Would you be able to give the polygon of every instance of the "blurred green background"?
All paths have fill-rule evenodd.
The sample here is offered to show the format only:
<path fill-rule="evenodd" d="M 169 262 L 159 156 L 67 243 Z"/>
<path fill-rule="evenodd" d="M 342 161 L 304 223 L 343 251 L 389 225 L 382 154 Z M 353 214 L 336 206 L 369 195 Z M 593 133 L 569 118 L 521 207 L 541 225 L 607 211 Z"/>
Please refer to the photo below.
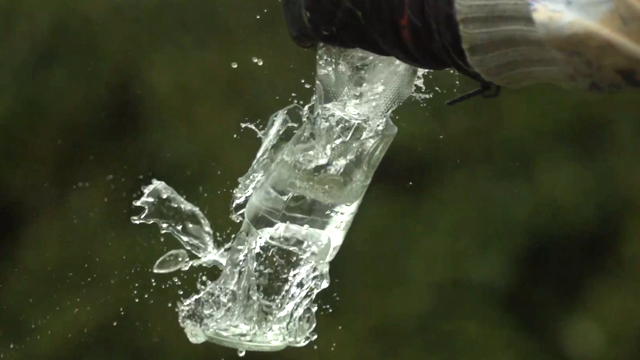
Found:
<path fill-rule="evenodd" d="M 238 357 L 234 351 L 211 344 L 191 345 L 178 324 L 174 303 L 194 290 L 197 269 L 176 275 L 154 275 L 150 270 L 157 257 L 180 246 L 172 237 L 161 241 L 157 227 L 131 225 L 129 217 L 139 212 L 130 204 L 153 177 L 165 181 L 206 212 L 214 229 L 229 236 L 239 229 L 228 217 L 230 192 L 249 166 L 260 144 L 254 133 L 239 124 L 249 122 L 264 125 L 271 114 L 294 100 L 308 101 L 312 93 L 314 53 L 297 48 L 288 38 L 277 0 L 3 0 L 0 7 L 0 359 L 226 359 Z M 332 285 L 319 296 L 318 340 L 305 347 L 271 354 L 247 353 L 246 359 L 402 359 L 635 360 L 640 358 L 640 130 L 639 93 L 599 96 L 542 86 L 520 91 L 506 91 L 496 100 L 475 99 L 450 108 L 443 102 L 473 88 L 474 84 L 449 72 L 426 75 L 427 100 L 406 102 L 396 113 L 399 133 L 375 176 L 350 232 L 331 269 Z M 263 66 L 252 62 L 252 56 L 264 60 Z"/>

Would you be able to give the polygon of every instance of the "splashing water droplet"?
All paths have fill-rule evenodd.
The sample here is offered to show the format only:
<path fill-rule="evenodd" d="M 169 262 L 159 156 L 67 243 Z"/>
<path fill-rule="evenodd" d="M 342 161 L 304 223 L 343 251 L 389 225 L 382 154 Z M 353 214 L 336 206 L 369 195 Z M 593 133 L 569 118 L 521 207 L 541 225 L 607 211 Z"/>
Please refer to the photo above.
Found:
<path fill-rule="evenodd" d="M 246 351 L 244 350 L 238 350 L 238 352 L 237 352 L 239 357 L 244 357 L 246 353 Z"/>
<path fill-rule="evenodd" d="M 172 272 L 178 270 L 182 268 L 187 264 L 189 260 L 188 253 L 183 249 L 176 250 L 172 250 L 167 253 L 157 260 L 152 270 L 156 273 L 167 273 Z"/>
<path fill-rule="evenodd" d="M 238 66 L 239 65 L 235 62 L 232 62 L 231 65 L 232 68 L 237 68 Z"/>

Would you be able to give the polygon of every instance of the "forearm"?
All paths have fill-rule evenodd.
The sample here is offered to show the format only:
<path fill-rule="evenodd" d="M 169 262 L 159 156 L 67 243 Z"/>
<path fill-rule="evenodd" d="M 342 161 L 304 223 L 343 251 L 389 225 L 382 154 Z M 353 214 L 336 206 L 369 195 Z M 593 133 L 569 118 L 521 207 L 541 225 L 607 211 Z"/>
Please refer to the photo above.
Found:
<path fill-rule="evenodd" d="M 453 68 L 486 86 L 492 84 L 509 88 L 518 88 L 537 83 L 551 83 L 566 87 L 575 87 L 604 92 L 629 87 L 640 87 L 640 0 L 283 0 L 287 24 L 293 38 L 299 45 L 307 47 L 322 42 L 337 46 L 362 48 L 380 55 L 391 56 L 418 67 L 434 70 Z"/>
<path fill-rule="evenodd" d="M 554 0 L 538 1 L 516 0 L 456 0 L 455 7 L 462 45 L 470 65 L 486 80 L 505 87 L 516 88 L 536 83 L 552 83 L 566 87 L 578 87 L 596 91 L 610 91 L 628 87 L 640 87 L 640 2 L 636 0 L 582 0 L 564 1 Z"/>

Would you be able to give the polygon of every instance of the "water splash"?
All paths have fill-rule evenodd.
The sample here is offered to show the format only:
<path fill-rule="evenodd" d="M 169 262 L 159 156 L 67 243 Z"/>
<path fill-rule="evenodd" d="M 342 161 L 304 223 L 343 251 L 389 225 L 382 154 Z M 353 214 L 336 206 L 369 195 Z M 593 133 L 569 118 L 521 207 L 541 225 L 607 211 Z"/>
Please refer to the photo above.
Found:
<path fill-rule="evenodd" d="M 242 177 L 238 179 L 239 185 L 233 192 L 233 196 L 231 204 L 231 219 L 237 222 L 242 221 L 244 209 L 255 188 L 259 185 L 267 170 L 271 168 L 275 160 L 285 145 L 290 141 L 294 134 L 296 129 L 301 126 L 306 110 L 300 106 L 293 104 L 279 111 L 272 115 L 265 129 L 258 134 L 262 139 L 262 144 L 248 172 Z"/>
<path fill-rule="evenodd" d="M 156 273 L 169 273 L 187 267 L 189 262 L 189 257 L 187 252 L 181 248 L 177 250 L 172 250 L 167 253 L 160 258 L 154 265 L 153 270 Z"/>
<path fill-rule="evenodd" d="M 229 239 L 215 238 L 208 221 L 199 209 L 185 200 L 173 189 L 163 182 L 153 179 L 152 184 L 142 188 L 143 194 L 141 198 L 133 202 L 134 206 L 144 207 L 143 213 L 137 216 L 132 217 L 131 221 L 136 224 L 158 224 L 161 233 L 169 233 L 179 240 L 183 247 L 200 258 L 199 260 L 192 260 L 189 264 L 196 263 L 210 266 L 215 265 L 223 266 L 225 262 L 225 251 L 230 245 Z"/>
<path fill-rule="evenodd" d="M 179 321 L 192 343 L 209 341 L 238 349 L 241 357 L 246 350 L 273 351 L 289 346 L 303 346 L 317 337 L 313 332 L 317 307 L 313 302 L 317 293 L 329 285 L 329 264 L 338 252 L 376 169 L 397 131 L 390 119 L 390 112 L 412 93 L 416 70 L 391 58 L 384 58 L 363 51 L 319 47 L 315 101 L 305 108 L 294 104 L 274 114 L 261 134 L 262 144 L 247 174 L 240 178 L 231 203 L 232 220 L 243 223 L 240 232 L 231 239 L 216 238 L 202 213 L 163 182 L 154 180 L 144 191 L 144 196 L 133 204 L 144 207 L 143 215 L 132 218 L 134 223 L 157 223 L 162 231 L 171 234 L 200 259 L 189 260 L 187 251 L 174 250 L 163 256 L 154 267 L 158 272 L 168 272 L 196 265 L 219 265 L 223 273 L 214 281 L 204 281 L 198 285 L 200 293 L 192 295 L 178 306 Z"/>

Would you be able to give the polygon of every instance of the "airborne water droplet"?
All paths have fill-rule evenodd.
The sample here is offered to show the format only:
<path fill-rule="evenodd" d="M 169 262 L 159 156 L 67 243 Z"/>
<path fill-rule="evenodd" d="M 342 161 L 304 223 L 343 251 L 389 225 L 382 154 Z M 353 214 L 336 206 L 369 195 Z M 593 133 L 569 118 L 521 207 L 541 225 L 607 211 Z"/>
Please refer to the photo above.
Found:
<path fill-rule="evenodd" d="M 238 350 L 238 352 L 237 352 L 239 357 L 244 357 L 246 353 L 246 351 L 244 350 Z"/>
<path fill-rule="evenodd" d="M 232 68 L 237 68 L 238 66 L 239 65 L 235 62 L 232 62 L 231 65 Z"/>
<path fill-rule="evenodd" d="M 253 58 L 252 56 L 252 62 L 257 64 L 259 66 L 263 65 L 263 60 L 254 56 Z"/>
<path fill-rule="evenodd" d="M 154 265 L 153 270 L 156 273 L 167 273 L 175 271 L 183 267 L 187 263 L 189 259 L 188 254 L 183 248 L 178 250 L 172 250 L 167 253 L 160 258 Z"/>

